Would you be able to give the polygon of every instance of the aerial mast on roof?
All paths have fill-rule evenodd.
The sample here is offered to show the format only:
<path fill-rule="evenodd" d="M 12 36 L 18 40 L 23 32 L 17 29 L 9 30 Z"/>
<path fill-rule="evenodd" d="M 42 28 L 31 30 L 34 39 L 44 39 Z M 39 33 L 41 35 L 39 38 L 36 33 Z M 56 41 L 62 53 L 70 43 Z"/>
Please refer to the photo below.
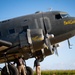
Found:
<path fill-rule="evenodd" d="M 48 8 L 49 11 L 52 11 L 52 8 Z"/>

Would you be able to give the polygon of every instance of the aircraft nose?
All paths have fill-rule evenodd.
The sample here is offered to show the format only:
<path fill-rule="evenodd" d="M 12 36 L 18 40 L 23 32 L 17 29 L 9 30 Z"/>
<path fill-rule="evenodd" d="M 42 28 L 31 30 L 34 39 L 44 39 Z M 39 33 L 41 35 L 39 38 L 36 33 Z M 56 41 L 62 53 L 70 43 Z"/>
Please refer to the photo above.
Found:
<path fill-rule="evenodd" d="M 75 17 L 72 17 L 71 22 L 69 22 L 73 25 L 75 25 Z"/>

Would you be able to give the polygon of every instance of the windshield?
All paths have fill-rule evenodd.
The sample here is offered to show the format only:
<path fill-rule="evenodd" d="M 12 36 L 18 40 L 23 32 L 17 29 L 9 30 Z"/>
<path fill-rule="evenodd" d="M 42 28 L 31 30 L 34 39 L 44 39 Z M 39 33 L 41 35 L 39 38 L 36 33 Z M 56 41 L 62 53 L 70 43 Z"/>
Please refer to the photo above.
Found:
<path fill-rule="evenodd" d="M 68 14 L 60 14 L 62 18 L 69 17 L 71 16 Z"/>

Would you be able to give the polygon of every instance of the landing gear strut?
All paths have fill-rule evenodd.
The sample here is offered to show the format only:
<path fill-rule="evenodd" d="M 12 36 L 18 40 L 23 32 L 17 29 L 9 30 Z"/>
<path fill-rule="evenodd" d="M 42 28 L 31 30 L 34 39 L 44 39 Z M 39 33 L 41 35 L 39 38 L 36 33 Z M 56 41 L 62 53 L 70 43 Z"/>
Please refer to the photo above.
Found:
<path fill-rule="evenodd" d="M 1 75 L 19 75 L 18 69 L 13 65 L 7 62 L 6 64 L 5 62 L 5 65 L 1 71 Z M 33 70 L 29 67 L 25 65 L 26 67 L 25 71 L 26 69 L 26 75 L 33 75 Z M 5 60 L 8 61 L 7 56 L 6 58 L 6 54 L 4 54 Z M 21 75 L 22 75 L 22 74 L 21 73 Z"/>
<path fill-rule="evenodd" d="M 6 61 L 5 65 L 1 71 L 1 75 L 18 75 L 18 71 L 16 67 L 13 65 L 9 64 L 8 59 L 6 55 L 6 51 L 4 54 L 5 61 Z"/>

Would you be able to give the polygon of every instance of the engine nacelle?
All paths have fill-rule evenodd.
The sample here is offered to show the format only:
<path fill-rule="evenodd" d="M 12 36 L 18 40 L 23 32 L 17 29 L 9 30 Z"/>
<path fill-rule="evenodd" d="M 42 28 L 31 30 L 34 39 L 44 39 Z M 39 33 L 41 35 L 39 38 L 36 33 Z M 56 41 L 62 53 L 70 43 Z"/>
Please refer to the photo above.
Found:
<path fill-rule="evenodd" d="M 44 37 L 42 29 L 27 29 L 27 33 L 28 43 L 32 46 L 33 52 L 34 52 L 43 48 L 44 48 Z"/>

